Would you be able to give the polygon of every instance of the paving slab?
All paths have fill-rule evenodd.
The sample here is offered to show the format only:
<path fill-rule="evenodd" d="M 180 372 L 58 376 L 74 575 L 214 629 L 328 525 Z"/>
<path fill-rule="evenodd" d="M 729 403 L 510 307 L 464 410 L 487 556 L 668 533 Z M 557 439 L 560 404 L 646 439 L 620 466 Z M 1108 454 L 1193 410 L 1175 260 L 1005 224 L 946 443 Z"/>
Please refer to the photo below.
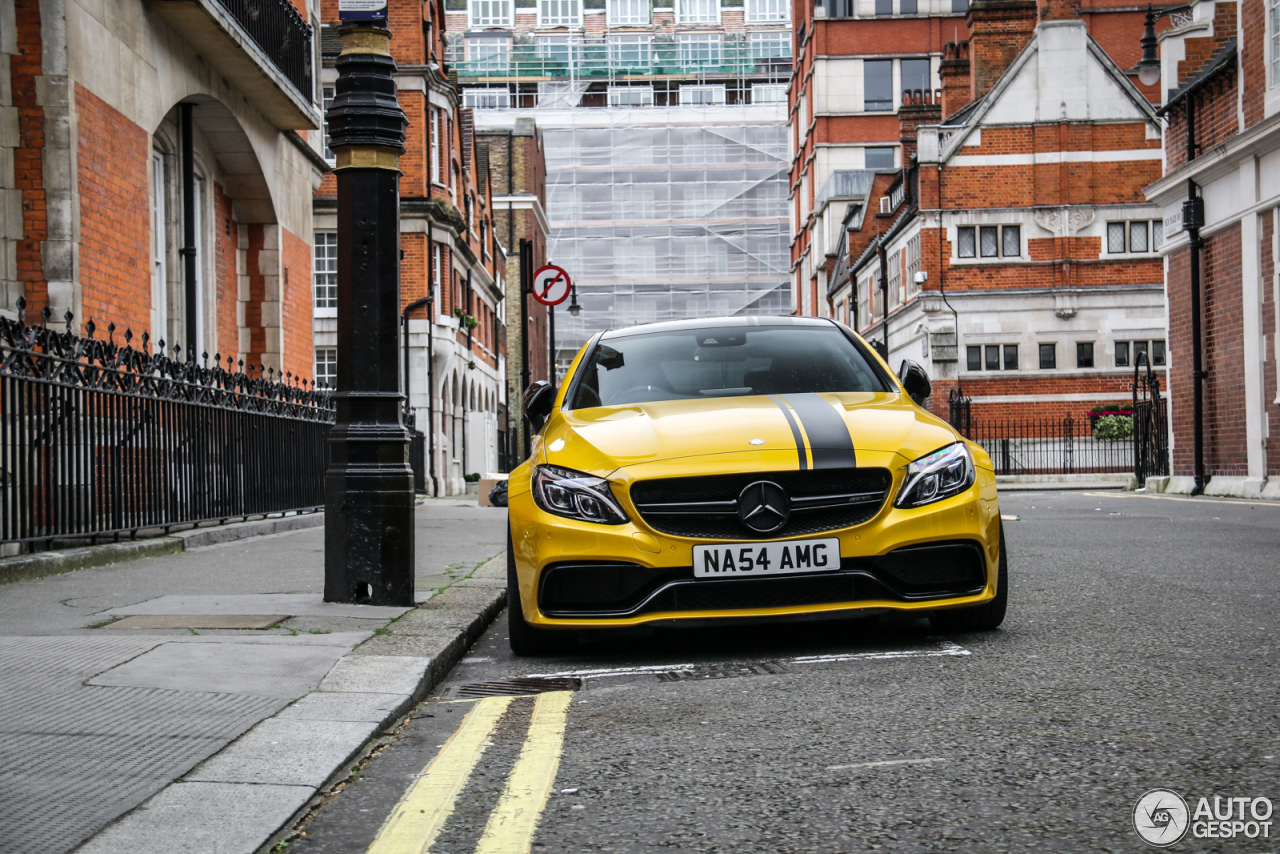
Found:
<path fill-rule="evenodd" d="M 78 850 L 78 854 L 172 854 L 178 850 L 186 854 L 252 854 L 314 796 L 315 790 L 308 786 L 192 782 L 171 785 Z"/>
<path fill-rule="evenodd" d="M 284 720 L 272 718 L 262 722 L 186 777 L 186 781 L 297 785 L 319 787 L 348 762 L 379 729 L 379 722 L 352 721 Z"/>
<path fill-rule="evenodd" d="M 315 692 L 299 699 L 276 715 L 276 720 L 351 721 L 387 722 L 409 703 L 412 698 L 410 694 Z"/>
<path fill-rule="evenodd" d="M 333 616 L 362 617 L 372 619 L 393 619 L 411 609 L 404 607 L 395 607 L 325 603 L 320 593 L 268 593 L 258 594 L 166 595 L 135 604 L 104 611 L 104 616 L 151 615 L 264 615 L 285 614 L 291 616 Z"/>
<path fill-rule="evenodd" d="M 267 629 L 288 618 L 289 615 L 134 615 L 107 624 L 104 628 L 117 629 L 241 629 L 250 630 Z"/>
<path fill-rule="evenodd" d="M 182 691 L 240 694 L 291 699 L 304 695 L 315 687 L 345 651 L 342 647 L 279 644 L 189 643 L 165 643 L 89 680 L 89 685 L 155 688 Z"/>
<path fill-rule="evenodd" d="M 414 694 L 418 692 L 425 674 L 430 671 L 432 660 L 426 657 L 412 656 L 347 656 L 335 664 L 316 689 L 321 692 Z"/>

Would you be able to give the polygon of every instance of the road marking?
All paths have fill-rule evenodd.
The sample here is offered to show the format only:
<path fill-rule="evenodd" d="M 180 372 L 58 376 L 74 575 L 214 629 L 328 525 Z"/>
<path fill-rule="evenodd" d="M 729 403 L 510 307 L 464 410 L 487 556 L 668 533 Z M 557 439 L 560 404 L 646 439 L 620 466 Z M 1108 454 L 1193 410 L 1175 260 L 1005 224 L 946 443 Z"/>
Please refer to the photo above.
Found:
<path fill-rule="evenodd" d="M 1203 498 L 1130 492 L 1128 493 L 1079 493 L 1092 497 L 1110 497 L 1114 498 L 1137 497 L 1152 499 L 1187 502 L 1225 504 L 1236 506 L 1248 505 L 1257 506 L 1280 507 L 1280 502 L 1274 501 L 1266 501 L 1258 502 L 1232 498 Z"/>
<path fill-rule="evenodd" d="M 926 758 L 922 759 L 912 759 L 900 760 L 878 761 L 832 766 L 828 766 L 826 770 L 832 771 L 905 765 L 937 763 L 947 761 L 943 758 Z"/>
<path fill-rule="evenodd" d="M 475 766 L 488 745 L 490 737 L 497 723 L 512 701 L 511 696 L 481 699 L 466 716 L 459 727 L 400 800 L 378 833 L 368 850 L 368 854 L 420 854 L 430 847 L 442 829 Z"/>
<path fill-rule="evenodd" d="M 881 660 L 922 657 L 967 656 L 972 652 L 957 644 L 943 640 L 933 649 L 856 653 L 839 653 L 775 659 L 785 663 L 805 664 L 859 660 Z M 697 669 L 699 665 L 684 663 L 615 668 L 604 668 L 529 675 L 523 678 L 579 677 L 585 680 Z M 740 664 L 739 662 L 719 663 L 726 665 Z"/>
<path fill-rule="evenodd" d="M 538 821 L 552 790 L 562 751 L 566 721 L 572 692 L 562 691 L 539 694 L 535 702 L 528 735 L 497 806 L 491 816 L 473 854 L 522 854 L 530 851 Z"/>

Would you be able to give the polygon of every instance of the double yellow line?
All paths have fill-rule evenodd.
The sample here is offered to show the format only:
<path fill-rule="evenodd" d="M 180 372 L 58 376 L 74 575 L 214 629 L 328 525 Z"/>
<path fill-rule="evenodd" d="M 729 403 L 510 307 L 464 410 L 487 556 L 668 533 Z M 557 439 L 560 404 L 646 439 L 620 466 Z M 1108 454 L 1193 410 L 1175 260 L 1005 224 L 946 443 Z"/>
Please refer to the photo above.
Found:
<path fill-rule="evenodd" d="M 456 801 L 486 748 L 492 732 L 512 702 L 512 697 L 494 697 L 478 701 L 443 747 L 401 799 L 387 819 L 368 850 L 368 854 L 422 854 L 431 847 L 454 810 Z M 560 759 L 571 691 L 539 694 L 535 701 L 528 735 L 495 810 L 491 814 L 475 850 L 476 854 L 513 854 L 530 851 L 533 835 L 554 783 Z"/>

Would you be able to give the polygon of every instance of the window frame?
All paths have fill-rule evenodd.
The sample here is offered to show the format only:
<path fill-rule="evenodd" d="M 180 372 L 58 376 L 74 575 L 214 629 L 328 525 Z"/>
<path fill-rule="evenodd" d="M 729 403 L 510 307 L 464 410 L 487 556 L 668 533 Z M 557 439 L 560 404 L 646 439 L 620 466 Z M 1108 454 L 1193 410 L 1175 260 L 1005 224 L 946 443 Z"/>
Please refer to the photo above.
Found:
<path fill-rule="evenodd" d="M 617 26 L 641 26 L 651 24 L 651 8 L 648 0 L 607 0 L 607 22 L 610 27 Z M 622 2 L 641 11 L 637 14 L 627 15 L 621 15 L 615 14 L 615 10 Z"/>
<path fill-rule="evenodd" d="M 725 84 L 684 84 L 679 86 L 678 93 L 679 105 L 714 106 L 727 104 L 727 92 Z M 714 98 L 710 103 L 698 101 L 695 105 L 685 101 L 685 92 L 711 92 Z"/>
<path fill-rule="evenodd" d="M 863 112 L 888 113 L 894 112 L 896 105 L 894 95 L 894 66 L 895 60 L 891 58 L 862 59 L 863 101 Z M 887 86 L 885 90 L 886 98 L 870 98 L 870 67 L 874 66 L 878 68 L 887 65 L 889 70 Z"/>
<path fill-rule="evenodd" d="M 607 46 L 610 66 L 615 69 L 624 68 L 632 69 L 639 68 L 649 69 L 653 63 L 652 36 L 646 34 L 622 33 L 620 34 L 610 34 L 607 39 Z M 640 57 L 634 62 L 624 58 L 624 54 L 628 54 L 634 52 Z"/>
<path fill-rule="evenodd" d="M 337 231 L 324 229 L 314 231 L 312 249 L 313 317 L 336 317 L 337 307 Z M 320 280 L 322 276 L 326 277 L 324 281 Z M 331 274 L 332 280 L 327 279 Z"/>
<path fill-rule="evenodd" d="M 1094 369 L 1096 366 L 1096 350 L 1094 342 L 1090 341 L 1076 341 L 1076 369 Z M 1084 364 L 1085 360 L 1088 364 Z"/>
<path fill-rule="evenodd" d="M 751 103 L 780 103 L 785 104 L 787 100 L 786 95 L 786 84 L 753 83 L 751 90 Z M 780 97 L 767 99 L 763 101 L 758 100 L 757 92 L 776 92 Z"/>
<path fill-rule="evenodd" d="M 720 66 L 724 60 L 724 41 L 723 34 L 717 33 L 698 32 L 677 34 L 677 48 L 681 65 Z M 701 56 L 705 49 L 707 57 Z"/>
<path fill-rule="evenodd" d="M 895 169 L 894 161 L 896 160 L 896 146 L 865 146 L 863 150 L 864 162 L 864 168 L 876 170 Z M 889 162 L 889 166 L 871 166 L 868 162 L 868 154 L 873 151 L 882 156 L 884 152 L 888 152 Z"/>
<path fill-rule="evenodd" d="M 641 86 L 633 86 L 618 85 L 607 87 L 607 100 L 609 107 L 622 106 L 633 107 L 654 106 L 655 102 L 654 95 L 654 89 L 653 85 Z M 647 100 L 642 97 L 640 103 L 624 102 L 619 99 L 615 99 L 615 95 L 629 94 L 637 92 L 643 94 L 647 93 Z"/>
<path fill-rule="evenodd" d="M 337 348 L 329 346 L 316 346 L 313 352 L 313 381 L 316 387 L 324 389 L 331 389 L 336 388 L 337 367 Z M 332 377 L 333 383 L 331 385 L 326 378 L 324 386 L 320 384 L 322 377 Z M 321 371 L 322 364 L 325 367 L 332 367 L 332 371 Z M 325 359 L 320 357 L 325 353 Z"/>
<path fill-rule="evenodd" d="M 1056 342 L 1038 342 L 1038 364 L 1040 370 L 1057 370 L 1056 347 Z"/>
<path fill-rule="evenodd" d="M 1020 261 L 1025 260 L 1022 241 L 1021 224 L 1003 223 L 994 225 L 977 224 L 969 225 L 957 225 L 955 239 L 953 246 L 953 260 L 983 264 L 998 263 L 1004 261 Z M 988 233 L 995 229 L 995 246 L 996 254 L 987 255 L 983 253 L 982 237 L 984 232 Z M 1010 235 L 1016 235 L 1017 254 L 1008 254 Z"/>
<path fill-rule="evenodd" d="M 583 0 L 537 0 L 537 27 L 542 28 L 567 27 L 573 28 L 582 26 Z M 562 6 L 573 11 L 569 15 L 563 14 L 563 10 L 557 10 L 561 13 L 553 15 L 547 13 L 548 7 Z"/>
<path fill-rule="evenodd" d="M 1134 255 L 1148 257 L 1159 255 L 1164 242 L 1163 219 L 1140 219 L 1110 220 L 1106 221 L 1102 256 Z M 1146 248 L 1142 250 L 1132 249 L 1135 226 L 1140 226 L 1145 234 Z M 1114 249 L 1117 234 L 1120 238 L 1121 249 Z"/>
<path fill-rule="evenodd" d="M 509 27 L 513 26 L 514 16 L 514 0 L 470 0 L 467 5 L 468 23 L 468 28 Z M 494 9 L 505 8 L 505 17 L 485 17 L 475 13 L 487 7 L 491 7 Z"/>
<path fill-rule="evenodd" d="M 746 7 L 744 11 L 744 20 L 747 25 L 787 24 L 791 21 L 791 12 L 789 0 L 746 0 Z M 771 8 L 762 13 L 758 10 L 763 4 Z"/>
<path fill-rule="evenodd" d="M 721 24 L 721 13 L 719 0 L 675 0 L 675 22 L 680 25 L 703 24 Z M 691 14 L 686 10 L 695 4 L 699 7 L 698 14 Z M 708 8 L 712 13 L 709 17 L 707 13 Z"/>
<path fill-rule="evenodd" d="M 791 35 L 790 31 L 778 30 L 748 32 L 748 51 L 753 62 L 768 62 L 772 60 L 791 59 L 792 52 Z M 784 52 L 763 52 L 757 48 L 762 45 L 780 47 Z"/>
<path fill-rule="evenodd" d="M 469 109 L 511 109 L 511 95 L 510 90 L 504 87 L 469 87 L 463 90 L 463 107 Z M 496 103 L 491 105 L 481 101 L 489 97 L 493 97 L 505 103 Z"/>

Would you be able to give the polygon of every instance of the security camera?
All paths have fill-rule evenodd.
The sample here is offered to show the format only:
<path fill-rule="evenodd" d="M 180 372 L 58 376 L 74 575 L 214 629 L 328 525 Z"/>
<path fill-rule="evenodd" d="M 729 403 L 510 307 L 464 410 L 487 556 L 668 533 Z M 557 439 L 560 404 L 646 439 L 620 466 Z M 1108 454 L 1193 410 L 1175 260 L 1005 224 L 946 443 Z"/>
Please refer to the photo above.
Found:
<path fill-rule="evenodd" d="M 921 284 L 928 280 L 928 272 L 923 270 L 915 272 L 913 279 L 916 284 Z"/>

